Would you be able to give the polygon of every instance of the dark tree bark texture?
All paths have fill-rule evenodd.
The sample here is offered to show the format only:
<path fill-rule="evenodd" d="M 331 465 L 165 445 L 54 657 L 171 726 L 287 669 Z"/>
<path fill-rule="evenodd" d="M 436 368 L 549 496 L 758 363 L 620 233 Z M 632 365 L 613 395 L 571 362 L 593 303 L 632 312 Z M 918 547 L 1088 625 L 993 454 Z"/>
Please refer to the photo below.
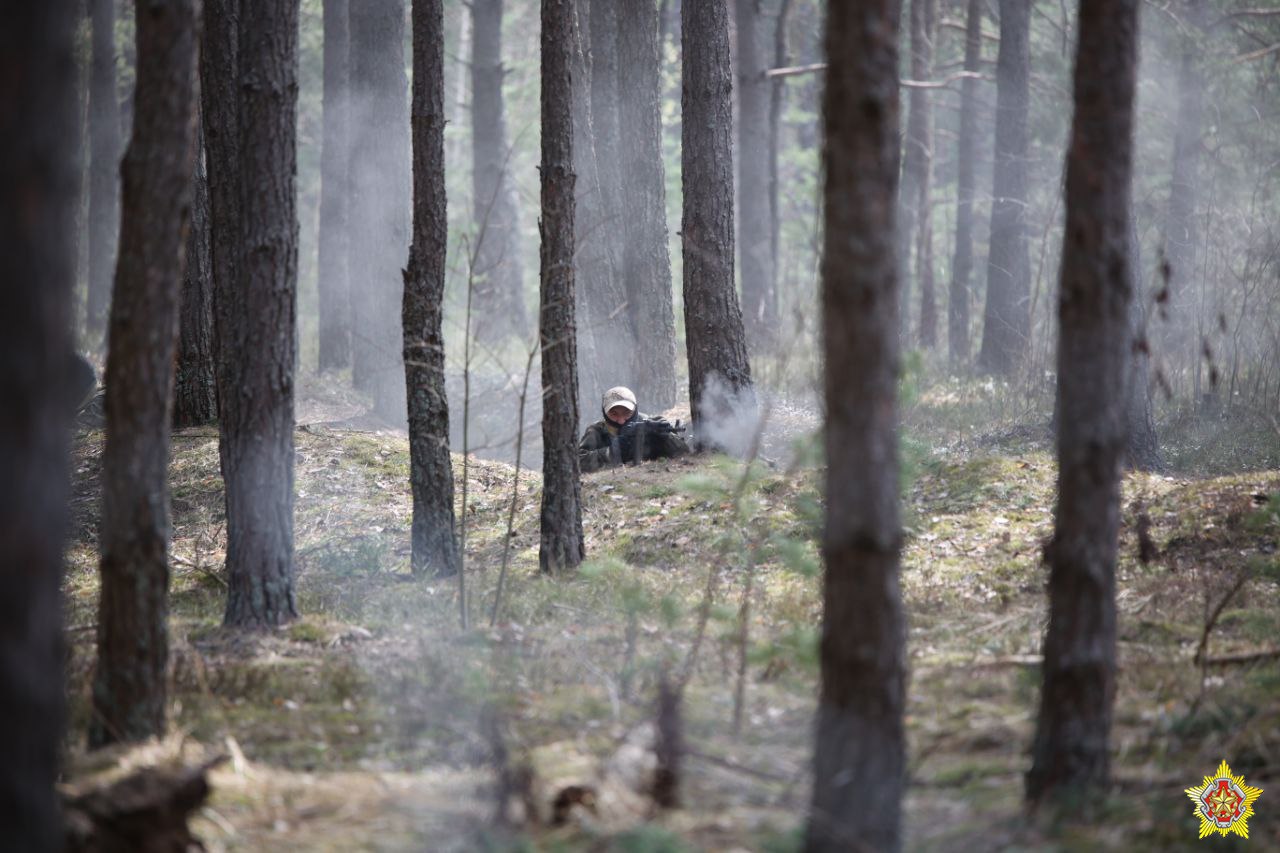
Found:
<path fill-rule="evenodd" d="M 136 742 L 165 733 L 170 521 L 167 476 L 178 329 L 195 158 L 199 0 L 154 0 L 136 5 L 138 60 L 133 130 L 122 168 L 122 226 L 119 262 L 111 307 L 106 383 L 106 437 L 102 472 L 103 493 L 99 528 L 101 591 L 99 600 L 97 649 L 89 743 L 92 748 L 119 741 Z"/>
<path fill-rule="evenodd" d="M 575 0 L 576 21 L 572 71 L 574 159 L 576 182 L 575 234 L 578 262 L 575 276 L 580 410 L 593 412 L 602 392 L 612 385 L 633 385 L 632 360 L 637 344 L 629 319 L 620 266 L 622 249 L 621 178 L 618 161 L 618 129 L 616 39 L 617 15 L 612 2 Z"/>
<path fill-rule="evenodd" d="M 238 121 L 239 166 L 235 177 L 240 215 L 236 237 L 236 276 L 226 306 L 228 325 L 218 335 L 228 354 L 220 396 L 224 479 L 226 484 L 228 593 L 225 622 L 233 626 L 262 627 L 283 624 L 297 616 L 293 582 L 294 386 L 296 343 L 297 222 L 295 194 L 298 0 L 252 0 L 242 0 L 237 33 L 238 87 L 241 93 Z"/>
<path fill-rule="evenodd" d="M 176 429 L 211 423 L 217 418 L 217 402 L 213 329 L 213 276 L 210 241 L 210 221 L 208 179 L 200 139 L 203 132 L 197 124 L 197 150 L 193 169 L 190 225 L 187 236 L 185 270 L 182 289 L 178 356 L 175 380 L 173 424 Z"/>
<path fill-rule="evenodd" d="M 761 17 L 758 0 L 734 0 L 736 15 L 737 94 L 738 98 L 736 167 L 739 221 L 737 238 L 741 275 L 742 309 L 747 336 L 754 349 L 768 349 L 777 335 L 778 315 L 770 203 L 770 122 L 769 118 L 771 86 L 764 76 L 767 66 L 760 39 Z"/>
<path fill-rule="evenodd" d="M 1010 376 L 1019 368 L 1026 352 L 1030 330 L 1030 266 L 1026 231 L 1029 82 L 1029 37 L 1030 3 L 1026 0 L 1000 0 L 1000 44 L 997 65 L 997 99 L 992 207 L 987 274 L 987 290 L 982 345 L 977 361 L 980 370 L 1000 376 Z"/>
<path fill-rule="evenodd" d="M 1075 110 L 1067 158 L 1066 216 L 1059 298 L 1058 406 L 1057 431 L 1059 478 L 1054 537 L 1046 552 L 1049 569 L 1049 622 L 1044 644 L 1043 686 L 1026 792 L 1030 802 L 1076 796 L 1105 788 L 1109 773 L 1109 736 L 1115 687 L 1116 641 L 1115 577 L 1120 513 L 1120 476 L 1126 440 L 1125 387 L 1130 360 L 1129 314 L 1131 294 L 1129 223 L 1138 0 L 1082 0 L 1074 84 Z"/>
<path fill-rule="evenodd" d="M 349 280 L 354 311 L 353 342 L 353 378 L 357 387 L 371 394 L 376 415 L 389 423 L 402 424 L 406 415 L 401 318 L 403 295 L 403 269 L 410 241 L 411 161 L 404 53 L 405 0 L 362 0 L 350 5 L 350 139 Z"/>
<path fill-rule="evenodd" d="M 622 223 L 625 240 L 623 260 L 625 293 L 638 346 L 633 350 L 632 387 L 644 406 L 661 411 L 675 404 L 678 398 L 673 292 L 666 214 L 665 171 L 662 153 L 661 76 L 657 9 L 646 0 L 623 0 L 618 5 L 618 82 L 620 157 L 626 212 Z"/>
<path fill-rule="evenodd" d="M 682 4 L 683 62 L 682 108 L 683 244 L 683 279 L 686 342 L 690 379 L 690 398 L 694 428 L 727 414 L 717 399 L 716 385 L 754 407 L 751 374 L 734 277 L 734 235 L 732 126 L 732 87 L 727 0 L 707 0 Z"/>
<path fill-rule="evenodd" d="M 973 263 L 973 234 L 976 151 L 978 138 L 977 96 L 978 80 L 967 76 L 961 83 L 957 174 L 958 196 L 954 253 L 948 303 L 948 346 L 949 360 L 953 370 L 966 364 L 970 356 L 971 286 Z M 981 55 L 982 0 L 968 0 L 964 62 L 964 70 L 973 74 L 979 70 Z"/>
<path fill-rule="evenodd" d="M 239 0 L 205 0 L 200 55 L 201 130 L 204 138 L 209 200 L 210 255 L 212 274 L 213 337 L 215 349 L 215 377 L 219 400 L 238 391 L 230 382 L 228 372 L 235 354 L 230 344 L 231 309 L 238 296 L 237 286 L 239 245 L 239 108 L 237 46 L 238 41 Z M 225 430 L 220 430 L 220 450 L 224 476 L 227 467 Z"/>
<path fill-rule="evenodd" d="M 351 362 L 352 307 L 349 278 L 349 221 L 347 208 L 349 195 L 348 173 L 350 166 L 349 139 L 350 134 L 348 93 L 350 65 L 349 20 L 348 0 L 323 0 L 323 99 L 320 218 L 318 249 L 319 370 L 345 369 Z"/>
<path fill-rule="evenodd" d="M 60 586 L 68 506 L 69 366 L 73 262 L 66 225 L 75 197 L 72 138 L 74 89 L 73 29 L 79 5 L 68 0 L 17 2 L 0 5 L 0 148 L 0 282 L 0 459 L 0 632 L 0 818 L 6 849 L 52 853 L 63 848 L 55 791 L 64 718 L 63 653 Z"/>
<path fill-rule="evenodd" d="M 89 139 L 90 161 L 89 188 L 89 277 L 86 327 L 90 340 L 96 344 L 105 332 L 116 260 L 120 226 L 120 174 L 122 139 L 121 120 L 116 77 L 115 26 L 114 0 L 89 0 L 92 31 L 92 58 L 89 95 Z"/>
<path fill-rule="evenodd" d="M 414 0 L 412 7 L 413 68 L 412 124 L 414 192 L 413 238 L 404 282 L 403 325 L 410 448 L 410 475 L 413 498 L 412 545 L 412 571 L 440 576 L 456 574 L 460 567 L 454 509 L 454 481 L 448 442 L 449 422 L 445 386 L 442 324 L 447 239 L 447 219 L 444 148 L 444 29 L 442 0 Z"/>
<path fill-rule="evenodd" d="M 893 231 L 898 137 L 898 8 L 895 0 L 830 5 L 828 10 L 827 41 L 828 68 L 823 110 L 825 125 L 825 221 L 822 286 L 827 465 L 820 695 L 817 714 L 813 794 L 805 849 L 810 851 L 897 850 L 901 847 L 900 815 L 905 773 L 905 622 L 899 585 L 900 524 L 897 443 L 898 303 L 896 243 Z"/>
<path fill-rule="evenodd" d="M 472 324 L 479 339 L 492 342 L 511 334 L 522 336 L 529 330 L 523 299 L 523 267 L 519 235 L 519 212 L 511 168 L 503 95 L 502 33 L 503 0 L 474 0 L 471 5 L 473 24 L 471 64 L 474 233 L 472 246 L 475 301 Z"/>
<path fill-rule="evenodd" d="M 539 564 L 542 572 L 554 574 L 579 566 L 585 554 L 580 495 L 580 474 L 577 451 L 578 401 L 574 307 L 574 222 L 575 214 L 571 70 L 574 35 L 573 0 L 541 0 L 541 196 L 540 303 L 541 377 L 543 392 L 543 491 L 541 507 Z"/>

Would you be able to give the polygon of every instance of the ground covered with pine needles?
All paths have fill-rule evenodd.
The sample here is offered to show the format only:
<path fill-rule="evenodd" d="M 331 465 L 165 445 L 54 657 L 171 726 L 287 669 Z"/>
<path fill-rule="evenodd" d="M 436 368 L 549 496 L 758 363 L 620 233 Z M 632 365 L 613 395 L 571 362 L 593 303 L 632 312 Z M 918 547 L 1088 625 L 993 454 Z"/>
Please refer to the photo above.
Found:
<path fill-rule="evenodd" d="M 806 803 L 817 675 L 821 500 L 812 418 L 780 406 L 771 423 L 793 448 L 752 464 L 705 456 L 603 472 L 583 478 L 584 521 L 590 562 L 570 577 L 549 580 L 537 574 L 539 476 L 473 457 L 467 466 L 466 548 L 469 628 L 460 628 L 457 580 L 410 577 L 408 451 L 403 433 L 312 423 L 296 432 L 296 540 L 299 622 L 275 632 L 245 635 L 222 629 L 224 533 L 216 429 L 176 433 L 172 452 L 171 735 L 139 748 L 85 754 L 96 606 L 96 531 L 102 432 L 81 430 L 74 445 L 73 531 L 66 582 L 71 714 L 66 785 L 73 790 L 148 764 L 229 756 L 211 776 L 215 793 L 194 824 L 210 850 L 798 850 Z M 1115 786 L 1086 819 L 1024 812 L 1021 799 L 1040 676 L 1039 647 L 1046 610 L 1042 548 L 1051 532 L 1055 469 L 1046 416 L 989 384 L 952 381 L 926 387 L 905 407 L 903 592 L 909 619 L 907 848 L 914 850 L 1195 849 L 1197 820 L 1183 791 L 1226 760 L 1264 793 L 1249 828 L 1258 848 L 1280 845 L 1280 805 L 1268 802 L 1280 772 L 1280 434 L 1271 421 L 1240 412 L 1230 421 L 1165 417 L 1165 472 L 1126 475 L 1119 573 L 1120 667 L 1113 736 Z M 661 682 L 682 686 L 680 807 L 658 812 L 647 796 Z M 554 799 L 574 785 L 591 793 L 562 804 L 558 823 Z M 496 619 L 492 618 L 505 550 L 510 557 Z M 454 457 L 461 498 L 462 457 Z"/>

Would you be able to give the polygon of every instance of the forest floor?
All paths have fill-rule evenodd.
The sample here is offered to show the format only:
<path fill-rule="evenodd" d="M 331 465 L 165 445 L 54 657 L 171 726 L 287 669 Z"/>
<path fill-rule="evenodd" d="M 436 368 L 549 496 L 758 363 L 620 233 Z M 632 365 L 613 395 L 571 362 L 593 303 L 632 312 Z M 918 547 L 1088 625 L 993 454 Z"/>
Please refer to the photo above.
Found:
<path fill-rule="evenodd" d="M 819 620 L 820 477 L 802 438 L 787 467 L 697 457 L 584 476 L 582 493 L 588 564 L 571 577 L 550 580 L 537 574 L 539 476 L 520 473 L 507 576 L 496 624 L 489 621 L 499 583 L 513 481 L 511 465 L 472 459 L 467 469 L 466 552 L 470 628 L 460 629 L 457 579 L 415 579 L 408 575 L 410 503 L 405 435 L 320 425 L 317 417 L 296 432 L 296 560 L 299 621 L 279 631 L 247 635 L 223 630 L 223 516 L 216 429 L 186 430 L 172 438 L 171 736 L 141 748 L 85 754 L 97 592 L 95 531 L 103 434 L 81 430 L 74 444 L 73 532 L 66 583 L 71 705 L 67 785 L 80 787 L 146 763 L 230 756 L 211 776 L 214 794 L 193 825 L 210 850 L 797 850 L 808 797 Z M 1163 423 L 1167 472 L 1126 475 L 1119 575 L 1119 675 L 1112 736 L 1114 789 L 1088 819 L 1026 814 L 1020 800 L 1036 706 L 1045 601 L 1044 541 L 1051 534 L 1055 467 L 1043 413 L 1025 412 L 977 383 L 940 383 L 924 389 L 905 411 L 903 593 L 909 620 L 907 848 L 913 850 L 1200 850 L 1192 806 L 1183 792 L 1225 761 L 1264 792 L 1249 826 L 1254 847 L 1280 849 L 1280 432 L 1259 418 L 1207 423 L 1186 417 Z M 681 808 L 655 813 L 636 788 L 649 767 L 658 680 L 684 680 Z M 550 799 L 569 783 L 595 789 L 596 808 L 574 807 L 565 826 L 548 826 Z M 506 829 L 495 818 L 500 777 L 520 791 L 529 777 L 525 819 Z M 1148 524 L 1155 552 L 1140 562 L 1138 529 Z M 790 433 L 803 434 L 814 420 L 792 419 Z M 462 458 L 454 456 L 461 499 Z"/>

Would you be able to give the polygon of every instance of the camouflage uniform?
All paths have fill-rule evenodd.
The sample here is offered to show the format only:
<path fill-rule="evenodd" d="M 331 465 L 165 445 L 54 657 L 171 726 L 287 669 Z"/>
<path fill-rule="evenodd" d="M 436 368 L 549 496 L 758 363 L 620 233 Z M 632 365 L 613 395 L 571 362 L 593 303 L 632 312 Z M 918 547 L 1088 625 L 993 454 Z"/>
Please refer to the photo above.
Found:
<path fill-rule="evenodd" d="M 589 426 L 582 437 L 579 447 L 580 470 L 584 473 L 590 473 L 616 464 L 611 454 L 611 445 L 622 427 L 606 418 Z M 692 452 L 687 442 L 676 433 L 653 433 L 645 435 L 644 446 L 644 460 L 678 457 Z M 646 415 L 636 412 L 627 422 L 646 419 Z"/>

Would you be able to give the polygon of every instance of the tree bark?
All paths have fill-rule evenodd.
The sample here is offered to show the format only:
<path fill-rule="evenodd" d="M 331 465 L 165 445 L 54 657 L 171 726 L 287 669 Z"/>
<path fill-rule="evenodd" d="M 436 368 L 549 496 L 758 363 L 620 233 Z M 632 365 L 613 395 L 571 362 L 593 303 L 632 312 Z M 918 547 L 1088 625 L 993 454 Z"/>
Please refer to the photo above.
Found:
<path fill-rule="evenodd" d="M 912 88 L 908 96 L 907 118 L 898 205 L 898 251 L 902 300 L 900 320 L 904 331 L 910 328 L 910 300 L 912 276 L 912 254 L 918 242 L 917 226 L 922 217 L 921 200 L 927 196 L 930 170 L 929 107 L 927 93 L 920 88 Z M 910 36 L 910 65 L 912 78 L 918 80 L 927 79 L 931 47 L 930 21 L 932 17 L 931 0 L 911 0 L 909 10 Z M 919 278 L 918 263 L 915 277 Z"/>
<path fill-rule="evenodd" d="M 635 333 L 630 323 L 621 270 L 622 234 L 621 174 L 619 170 L 617 48 L 617 13 L 612 2 L 576 0 L 576 38 L 573 47 L 573 150 L 576 178 L 575 237 L 577 249 L 576 302 L 578 323 L 579 409 L 594 412 L 594 402 L 608 387 L 633 384 L 632 360 L 636 349 Z"/>
<path fill-rule="evenodd" d="M 350 6 L 350 184 L 351 188 L 349 274 L 354 317 L 353 336 L 353 378 L 357 387 L 372 395 L 375 413 L 390 424 L 404 423 L 406 408 L 400 310 L 403 299 L 403 269 L 410 241 L 411 186 L 409 124 L 404 55 L 405 0 L 363 0 Z"/>
<path fill-rule="evenodd" d="M 811 851 L 900 850 L 901 795 L 905 782 L 905 622 L 899 586 L 900 527 L 896 403 L 899 344 L 896 240 L 893 229 L 898 153 L 898 8 L 895 0 L 830 5 L 826 39 L 828 66 L 823 108 L 825 119 L 825 216 L 822 285 L 827 470 L 820 695 L 817 714 L 813 794 L 805 849 Z"/>
<path fill-rule="evenodd" d="M 1026 232 L 1029 81 L 1029 34 L 1030 4 L 1027 0 L 1000 0 L 1000 45 L 997 63 L 997 105 L 992 207 L 987 275 L 988 279 L 982 345 L 977 361 L 980 370 L 1000 376 L 1011 376 L 1023 362 L 1030 332 L 1029 292 L 1030 270 Z"/>
<path fill-rule="evenodd" d="M 682 4 L 682 47 L 684 70 L 682 90 L 683 260 L 683 289 L 692 418 L 695 430 L 705 434 L 705 428 L 740 406 L 754 409 L 754 395 L 740 309 L 734 281 L 734 228 L 732 154 L 732 89 L 727 0 L 707 0 Z"/>
<path fill-rule="evenodd" d="M 571 0 L 541 0 L 541 196 L 540 305 L 541 377 L 543 392 L 543 492 L 541 505 L 539 561 L 541 572 L 554 574 L 579 566 L 585 554 L 580 495 L 580 475 L 577 452 L 578 400 L 574 306 L 575 212 L 571 64 L 574 39 L 574 9 Z"/>
<path fill-rule="evenodd" d="M 444 25 L 442 0 L 414 0 L 412 7 L 413 62 L 412 131 L 414 162 L 414 203 L 413 236 L 404 283 L 403 325 L 410 449 L 410 469 L 413 504 L 411 564 L 414 572 L 442 576 L 455 574 L 460 568 L 454 509 L 454 481 L 448 441 L 449 421 L 445 384 L 442 321 L 448 234 L 444 152 Z"/>
<path fill-rule="evenodd" d="M 624 287 L 637 346 L 633 351 L 631 374 L 638 399 L 655 410 L 666 410 L 677 402 L 676 351 L 672 278 L 668 242 L 663 151 L 661 60 L 657 10 L 646 0 L 624 0 L 618 4 L 617 38 L 620 158 L 624 197 L 629 205 L 622 223 L 624 236 Z"/>
<path fill-rule="evenodd" d="M 106 383 L 106 440 L 103 458 L 103 491 L 99 534 L 101 589 L 98 614 L 97 659 L 93 682 L 93 712 L 88 738 L 91 748 L 161 736 L 165 729 L 170 520 L 167 477 L 178 330 L 195 159 L 199 0 L 155 0 L 135 6 L 138 58 L 133 130 L 122 168 L 122 221 L 120 255 L 111 308 Z"/>
<path fill-rule="evenodd" d="M 523 337 L 529 331 L 523 297 L 523 266 L 519 228 L 520 217 L 508 143 L 502 85 L 503 77 L 501 29 L 504 0 L 475 0 L 471 5 L 473 22 L 471 77 L 472 85 L 473 222 L 475 231 L 471 248 L 474 259 L 472 274 L 475 291 L 473 326 L 477 338 L 492 343 L 512 334 Z"/>
<path fill-rule="evenodd" d="M 227 328 L 218 334 L 227 354 L 220 392 L 224 479 L 226 483 L 228 593 L 225 622 L 238 627 L 262 627 L 283 624 L 297 616 L 293 581 L 294 385 L 296 346 L 297 219 L 295 194 L 298 0 L 252 0 L 241 0 L 236 33 L 239 104 L 237 138 L 241 157 L 235 178 L 240 215 L 236 237 L 236 277 L 227 298 Z M 207 14 L 206 27 L 215 26 Z"/>
<path fill-rule="evenodd" d="M 74 89 L 73 29 L 78 6 L 69 0 L 7 4 L 0 7 L 0 91 L 0 189 L 0 355 L 0 527 L 0 820 L 7 848 L 40 853 L 62 850 L 61 823 L 55 792 L 64 719 L 63 643 L 60 587 L 69 498 L 68 469 L 71 290 L 73 266 L 67 223 L 75 196 L 72 137 Z"/>
<path fill-rule="evenodd" d="M 1203 0 L 1185 0 L 1182 12 L 1183 23 L 1182 50 L 1177 79 L 1178 101 L 1169 199 L 1164 231 L 1164 277 L 1168 291 L 1162 303 L 1168 307 L 1161 312 L 1167 322 L 1162 324 L 1162 350 L 1167 353 L 1170 371 L 1178 374 L 1195 369 L 1201 356 L 1201 344 L 1192 317 L 1193 304 L 1191 297 L 1198 242 L 1196 211 L 1199 201 L 1199 167 L 1203 114 L 1204 81 L 1200 64 L 1204 14 Z"/>
<path fill-rule="evenodd" d="M 976 150 L 978 139 L 977 98 L 978 79 L 967 77 L 961 83 L 960 121 L 958 145 L 956 234 L 948 306 L 948 351 L 952 370 L 958 369 L 968 361 L 970 353 L 971 284 L 973 263 L 973 231 Z M 981 61 L 982 0 L 968 0 L 964 62 L 964 71 L 972 73 L 978 72 Z"/>
<path fill-rule="evenodd" d="M 1115 575 L 1120 513 L 1120 475 L 1126 439 L 1125 386 L 1130 361 L 1129 311 L 1132 291 L 1129 228 L 1138 0 L 1082 0 L 1074 81 L 1075 110 L 1067 160 L 1065 230 L 1060 281 L 1057 433 L 1059 477 L 1054 537 L 1046 552 L 1049 569 L 1049 622 L 1044 644 L 1043 682 L 1031 767 L 1026 780 L 1026 795 L 1031 802 L 1077 796 L 1106 788 L 1109 772 L 1109 734 L 1115 687 L 1116 645 Z"/>
<path fill-rule="evenodd" d="M 323 0 L 323 98 L 320 217 L 318 254 L 319 366 L 320 371 L 343 369 L 351 364 L 352 309 L 349 270 L 349 223 L 347 206 L 350 192 L 348 173 L 350 166 L 349 85 L 350 69 L 349 0 Z"/>
<path fill-rule="evenodd" d="M 89 0 L 93 43 L 89 99 L 89 146 L 90 150 L 89 203 L 89 276 L 86 329 L 90 340 L 96 345 L 105 333 L 117 253 L 120 225 L 120 172 L 122 141 L 121 120 L 116 78 L 115 15 L 113 0 Z"/>
<path fill-rule="evenodd" d="M 1152 405 L 1150 369 L 1150 346 L 1148 332 L 1148 320 L 1143 292 L 1143 272 L 1140 242 L 1135 216 L 1130 210 L 1128 231 L 1129 261 L 1131 299 L 1128 314 L 1128 370 L 1126 384 L 1126 441 L 1125 464 L 1128 469 L 1142 471 L 1156 471 L 1163 467 Z"/>
<path fill-rule="evenodd" d="M 182 285 L 179 342 L 175 380 L 173 424 L 176 429 L 211 423 L 217 419 L 217 405 L 213 327 L 213 278 L 210 241 L 210 220 L 208 178 L 204 162 L 203 131 L 197 123 L 197 147 L 192 174 L 191 215 L 185 250 L 185 271 Z"/>
<path fill-rule="evenodd" d="M 737 149 L 738 244 L 744 321 L 748 340 L 755 350 L 770 349 L 777 336 L 778 314 L 770 203 L 770 116 L 771 85 L 764 75 L 767 65 L 760 42 L 760 0 L 734 0 L 736 12 L 736 51 L 738 92 Z"/>

